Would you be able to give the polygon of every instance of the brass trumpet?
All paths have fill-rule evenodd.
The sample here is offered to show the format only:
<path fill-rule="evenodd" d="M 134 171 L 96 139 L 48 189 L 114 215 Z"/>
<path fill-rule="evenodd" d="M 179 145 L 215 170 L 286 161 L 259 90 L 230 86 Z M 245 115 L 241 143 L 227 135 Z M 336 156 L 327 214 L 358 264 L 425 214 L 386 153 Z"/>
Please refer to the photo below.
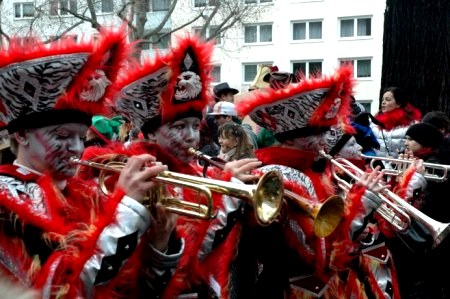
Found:
<path fill-rule="evenodd" d="M 303 210 L 314 220 L 314 231 L 317 237 L 326 237 L 332 233 L 338 226 L 343 216 L 344 210 L 344 201 L 342 197 L 336 195 L 328 198 L 322 203 L 311 203 L 308 199 L 288 190 L 284 190 L 282 193 L 292 202 Z M 199 159 L 204 161 L 220 169 L 224 169 L 225 163 L 214 159 L 191 147 L 188 151 L 190 154 L 194 155 Z"/>
<path fill-rule="evenodd" d="M 430 233 L 434 242 L 433 247 L 438 246 L 450 232 L 450 223 L 443 223 L 436 221 L 411 205 L 393 192 L 387 189 L 382 189 L 377 195 L 383 200 L 383 204 L 376 210 L 377 213 L 394 226 L 397 230 L 402 231 L 406 230 L 410 226 L 411 217 L 424 226 Z M 329 160 L 333 166 L 338 168 L 355 181 L 360 181 L 360 176 L 365 172 L 347 160 L 342 158 L 334 158 L 323 151 L 323 150 L 319 152 L 321 156 Z M 332 170 L 334 176 L 338 181 L 338 185 L 346 191 L 350 190 L 351 184 L 338 177 L 335 171 Z"/>
<path fill-rule="evenodd" d="M 280 211 L 282 202 L 283 190 L 283 184 L 281 176 L 275 171 L 269 172 L 262 176 L 256 185 L 250 185 L 240 184 L 205 178 L 168 171 L 163 171 L 151 180 L 162 184 L 156 193 L 150 196 L 150 205 L 151 207 L 159 203 L 165 206 L 167 210 L 175 213 L 192 217 L 203 219 L 210 219 L 213 215 L 213 201 L 211 191 L 235 197 L 246 200 L 254 207 L 257 221 L 261 225 L 267 225 L 274 221 Z M 112 161 L 105 164 L 88 161 L 84 161 L 77 158 L 70 158 L 71 164 L 87 166 L 101 170 L 99 177 L 99 184 L 102 191 L 108 195 L 110 192 L 107 188 L 105 182 L 106 172 L 121 172 L 125 164 L 124 162 Z M 198 192 L 199 203 L 194 203 L 173 198 L 167 198 L 163 189 L 164 185 L 171 185 L 191 189 Z M 200 203 L 201 194 L 207 199 L 205 204 Z"/>
<path fill-rule="evenodd" d="M 425 172 L 424 176 L 426 180 L 438 182 L 445 182 L 448 178 L 448 173 L 450 169 L 450 165 L 446 165 L 433 163 L 423 163 L 425 168 Z M 386 162 L 390 162 L 399 165 L 403 165 L 410 166 L 413 162 L 413 160 L 383 157 L 373 156 L 368 156 L 362 155 L 361 157 L 365 159 L 371 159 L 370 164 L 371 168 L 374 169 L 376 161 Z M 398 169 L 395 168 L 391 169 L 383 169 L 383 173 L 387 175 L 396 176 L 401 175 L 405 169 Z"/>

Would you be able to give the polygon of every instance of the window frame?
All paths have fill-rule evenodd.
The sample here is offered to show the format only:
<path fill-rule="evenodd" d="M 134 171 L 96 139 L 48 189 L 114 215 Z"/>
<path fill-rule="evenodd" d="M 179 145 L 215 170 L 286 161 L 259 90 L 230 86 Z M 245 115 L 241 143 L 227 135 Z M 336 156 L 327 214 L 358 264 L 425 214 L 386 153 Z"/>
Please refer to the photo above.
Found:
<path fill-rule="evenodd" d="M 113 14 L 115 9 L 115 1 L 113 0 L 100 0 L 102 1 L 94 2 L 94 6 L 96 13 L 102 15 L 109 14 Z M 110 11 L 103 11 L 103 3 L 107 1 L 110 1 L 112 5 L 112 10 Z"/>
<path fill-rule="evenodd" d="M 273 60 L 272 62 L 268 62 L 266 61 L 264 62 L 248 62 L 242 63 L 242 84 L 245 85 L 250 85 L 253 81 L 258 73 L 258 66 L 262 64 L 267 65 L 273 65 Z M 246 81 L 246 67 L 248 66 L 255 66 L 256 70 L 254 75 L 251 79 L 250 81 Z"/>
<path fill-rule="evenodd" d="M 318 59 L 314 60 L 314 59 L 312 60 L 297 60 L 291 61 L 291 69 L 292 73 L 297 74 L 297 70 L 294 68 L 294 64 L 298 64 L 303 63 L 305 64 L 305 72 L 304 74 L 308 79 L 311 75 L 311 65 L 309 64 L 316 63 L 320 63 L 321 67 L 320 68 L 320 73 L 324 72 L 323 71 L 323 61 L 322 59 Z"/>
<path fill-rule="evenodd" d="M 221 82 L 221 66 L 220 64 L 218 65 L 214 65 L 211 70 L 211 83 L 213 84 L 217 84 Z M 218 76 L 216 79 L 214 76 L 215 70 L 218 70 Z"/>
<path fill-rule="evenodd" d="M 192 27 L 192 30 L 195 35 L 197 35 L 197 34 L 201 37 L 205 39 L 209 39 L 210 38 L 211 30 L 215 28 L 219 28 L 217 27 L 219 26 L 211 25 L 206 28 L 205 36 L 200 36 L 201 31 L 203 27 L 201 26 L 196 27 Z M 216 42 L 215 46 L 216 45 L 221 45 L 222 43 L 222 33 L 220 33 L 218 37 L 214 37 L 214 39 Z"/>
<path fill-rule="evenodd" d="M 306 20 L 292 21 L 291 24 L 291 41 L 296 42 L 317 41 L 322 41 L 323 39 L 323 19 L 319 19 L 315 20 Z M 305 24 L 305 38 L 303 39 L 294 39 L 294 26 L 297 24 Z M 311 38 L 310 36 L 311 34 L 310 23 L 320 23 L 321 25 L 321 29 L 320 33 L 321 37 L 319 38 Z"/>
<path fill-rule="evenodd" d="M 243 35 L 244 45 L 266 44 L 270 44 L 273 43 L 273 23 L 259 23 L 257 24 L 245 24 L 243 27 Z M 271 40 L 269 41 L 265 41 L 261 42 L 261 29 L 260 31 L 261 26 L 267 26 L 270 25 L 271 27 Z M 246 28 L 248 28 L 249 27 L 256 27 L 256 34 L 257 40 L 254 42 L 246 42 Z"/>
<path fill-rule="evenodd" d="M 348 39 L 371 38 L 372 36 L 372 24 L 373 16 L 359 16 L 357 17 L 345 17 L 339 18 L 339 22 L 338 27 L 339 25 L 339 38 L 342 39 Z M 366 19 L 370 20 L 370 34 L 368 35 L 359 35 L 358 32 L 358 20 L 363 20 Z M 351 36 L 342 36 L 342 27 L 343 29 L 342 22 L 345 21 L 351 21 L 349 20 L 353 21 L 353 25 L 352 26 L 353 32 Z"/>
<path fill-rule="evenodd" d="M 34 18 L 36 14 L 34 13 L 36 12 L 34 2 L 15 2 L 17 3 L 13 3 L 14 13 L 14 19 L 23 19 Z M 24 16 L 24 5 L 30 5 L 32 6 L 33 14 L 32 16 Z M 16 7 L 20 7 L 20 17 L 16 16 Z"/>
<path fill-rule="evenodd" d="M 218 2 L 220 0 L 193 0 L 192 4 L 194 9 L 200 9 L 206 7 L 213 7 L 218 5 L 214 2 Z M 201 1 L 206 3 L 204 4 L 196 5 L 196 1 Z"/>
<path fill-rule="evenodd" d="M 165 36 L 166 32 L 161 32 L 157 35 L 165 35 L 163 39 L 159 42 L 155 44 L 151 40 L 147 39 L 142 40 L 140 43 L 141 50 L 166 50 L 170 48 L 171 44 L 171 39 L 172 35 L 170 33 L 166 35 Z M 167 42 L 167 47 L 163 48 L 158 47 L 156 46 L 162 44 L 162 42 L 163 42 Z M 167 41 L 164 41 L 164 39 L 167 39 Z M 148 45 L 148 47 L 145 47 L 145 45 Z"/>
<path fill-rule="evenodd" d="M 60 16 L 65 17 L 69 17 L 71 16 L 70 11 L 74 11 L 76 14 L 78 11 L 78 1 L 76 0 L 50 0 L 50 17 L 56 17 Z M 67 2 L 69 7 L 68 11 L 63 13 L 61 9 L 62 5 L 60 4 L 63 2 Z M 72 8 L 72 4 L 75 4 L 75 9 Z M 55 6 L 56 3 L 56 8 Z"/>
<path fill-rule="evenodd" d="M 371 57 L 362 57 L 358 58 L 341 58 L 339 59 L 339 63 L 342 64 L 350 61 L 353 66 L 353 77 L 359 80 L 369 80 L 373 79 L 372 60 L 374 59 Z M 370 72 L 369 76 L 359 76 L 358 73 L 358 64 L 362 61 L 369 61 L 370 63 Z"/>
<path fill-rule="evenodd" d="M 263 4 L 261 5 L 273 4 L 274 0 L 245 0 L 243 1 L 245 5 L 250 5 L 255 4 L 253 5 L 258 5 Z M 247 3 L 247 1 L 255 1 L 253 2 Z"/>

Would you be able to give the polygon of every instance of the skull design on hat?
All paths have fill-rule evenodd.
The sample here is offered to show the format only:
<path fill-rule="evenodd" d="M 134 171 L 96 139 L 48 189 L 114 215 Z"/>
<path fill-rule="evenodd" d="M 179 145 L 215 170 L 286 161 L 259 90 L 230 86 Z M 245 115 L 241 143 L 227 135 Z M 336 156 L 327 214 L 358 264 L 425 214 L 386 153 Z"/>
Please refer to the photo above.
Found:
<path fill-rule="evenodd" d="M 130 68 L 123 73 L 115 86 L 118 91 L 116 95 L 116 102 L 117 110 L 127 119 L 131 120 L 144 132 L 151 131 L 168 122 L 188 116 L 196 116 L 201 117 L 210 97 L 208 87 L 210 83 L 211 59 L 213 44 L 204 42 L 193 36 L 187 36 L 178 40 L 178 45 L 165 55 L 159 55 L 155 59 L 145 61 L 142 65 Z"/>

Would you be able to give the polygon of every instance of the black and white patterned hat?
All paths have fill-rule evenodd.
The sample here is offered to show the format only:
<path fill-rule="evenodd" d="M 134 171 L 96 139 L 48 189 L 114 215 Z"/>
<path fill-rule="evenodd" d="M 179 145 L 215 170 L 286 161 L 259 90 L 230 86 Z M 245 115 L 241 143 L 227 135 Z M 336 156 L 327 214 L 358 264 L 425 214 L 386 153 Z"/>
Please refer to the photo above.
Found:
<path fill-rule="evenodd" d="M 11 133 L 24 129 L 30 129 L 65 123 L 73 122 L 90 124 L 92 115 L 99 114 L 106 114 L 112 105 L 108 103 L 111 82 L 115 80 L 117 73 L 129 51 L 126 36 L 122 31 L 102 31 L 98 43 L 93 40 L 77 42 L 70 38 L 59 40 L 46 45 L 34 38 L 26 43 L 15 38 L 0 53 L 0 128 L 7 129 Z"/>
<path fill-rule="evenodd" d="M 341 122 L 348 122 L 347 116 L 350 112 L 350 106 L 353 83 L 353 72 L 351 67 L 343 65 L 331 76 L 304 78 L 301 82 L 288 85 L 280 89 L 273 89 L 259 90 L 249 93 L 247 98 L 241 100 L 237 105 L 237 109 L 238 113 L 242 118 L 248 115 L 257 124 L 275 133 L 278 140 L 284 140 L 292 138 L 317 134 L 326 131 L 331 126 Z"/>

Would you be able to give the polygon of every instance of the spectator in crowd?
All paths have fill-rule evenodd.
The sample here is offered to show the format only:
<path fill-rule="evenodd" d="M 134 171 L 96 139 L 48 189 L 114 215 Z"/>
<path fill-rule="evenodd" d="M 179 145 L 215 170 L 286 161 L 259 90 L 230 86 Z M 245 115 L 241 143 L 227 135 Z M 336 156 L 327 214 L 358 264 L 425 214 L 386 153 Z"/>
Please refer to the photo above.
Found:
<path fill-rule="evenodd" d="M 228 122 L 220 126 L 218 131 L 219 135 L 220 153 L 218 157 L 226 161 L 239 160 L 245 158 L 255 158 L 253 147 L 250 143 L 247 135 L 245 131 L 241 125 L 232 122 Z"/>
<path fill-rule="evenodd" d="M 379 124 L 372 122 L 371 125 L 372 130 L 377 138 L 380 148 L 375 150 L 377 156 L 397 158 L 400 152 L 404 151 L 404 140 L 406 131 L 411 125 L 419 122 L 422 116 L 420 111 L 409 103 L 407 96 L 404 90 L 399 87 L 389 87 L 384 90 L 381 102 L 381 109 L 375 116 Z"/>
<path fill-rule="evenodd" d="M 89 128 L 86 134 L 85 147 L 92 146 L 104 146 L 112 142 L 117 140 L 120 127 L 123 123 L 121 118 L 110 118 L 100 115 L 96 115 L 92 117 L 92 124 Z"/>
<path fill-rule="evenodd" d="M 213 91 L 215 98 L 215 103 L 224 101 L 227 102 L 234 103 L 234 95 L 235 95 L 239 92 L 237 89 L 231 88 L 227 82 L 222 82 L 213 87 Z"/>
<path fill-rule="evenodd" d="M 426 113 L 422 119 L 422 123 L 427 123 L 432 125 L 439 129 L 444 135 L 444 140 L 442 145 L 438 151 L 438 155 L 439 159 L 443 164 L 450 165 L 450 136 L 449 134 L 450 122 L 449 118 L 445 112 L 441 111 L 432 111 L 427 113 Z"/>
<path fill-rule="evenodd" d="M 228 102 L 219 102 L 214 105 L 214 108 L 212 112 L 207 114 L 214 117 L 214 121 L 218 128 L 226 123 L 236 123 L 242 125 L 245 131 L 254 150 L 258 149 L 257 141 L 257 137 L 253 130 L 249 124 L 243 124 L 240 118 L 237 116 L 235 104 Z"/>

